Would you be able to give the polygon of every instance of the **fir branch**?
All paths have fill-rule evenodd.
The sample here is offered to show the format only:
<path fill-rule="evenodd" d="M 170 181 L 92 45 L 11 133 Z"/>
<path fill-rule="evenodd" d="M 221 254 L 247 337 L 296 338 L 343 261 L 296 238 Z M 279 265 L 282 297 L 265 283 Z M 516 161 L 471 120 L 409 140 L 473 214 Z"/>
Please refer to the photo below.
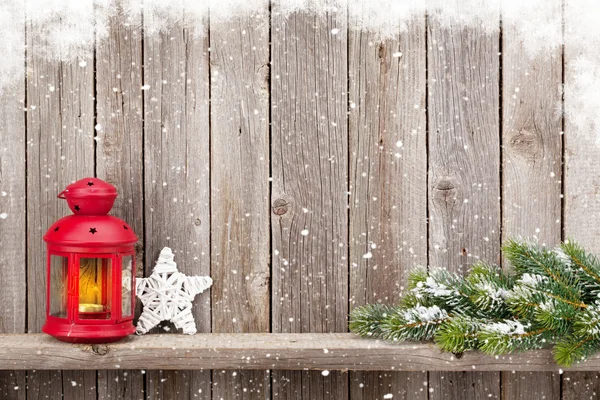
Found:
<path fill-rule="evenodd" d="M 571 320 L 579 309 L 584 309 L 588 306 L 580 300 L 570 300 L 561 290 L 561 286 L 550 280 L 546 277 L 538 274 L 534 274 L 524 273 L 513 288 L 507 295 L 507 302 L 510 308 L 515 314 L 521 318 L 533 318 L 550 328 L 564 329 L 564 325 L 561 321 Z"/>
<path fill-rule="evenodd" d="M 541 275 L 524 273 L 516 283 L 514 287 L 507 292 L 506 299 L 509 308 L 514 315 L 522 319 L 527 319 L 534 318 L 536 312 L 539 311 L 541 302 L 544 300 L 539 291 L 535 290 L 538 286 L 548 281 L 548 279 Z"/>
<path fill-rule="evenodd" d="M 577 273 L 579 278 L 583 281 L 589 294 L 594 298 L 600 293 L 600 262 L 596 256 L 592 254 L 589 254 L 580 246 L 575 242 L 570 240 L 561 244 L 555 251 L 558 257 L 562 259 L 565 264 L 574 268 Z"/>
<path fill-rule="evenodd" d="M 422 288 L 428 277 L 428 271 L 423 267 L 418 267 L 410 271 L 408 278 L 408 290 L 401 299 L 400 303 L 402 307 L 409 308 L 415 307 L 419 305 L 429 306 L 433 305 L 428 294 L 419 289 Z"/>
<path fill-rule="evenodd" d="M 600 347 L 600 339 L 597 339 L 591 336 L 585 337 L 571 336 L 557 343 L 553 350 L 555 361 L 560 365 L 567 367 L 571 367 L 574 363 L 583 361 L 597 352 Z"/>
<path fill-rule="evenodd" d="M 538 244 L 531 241 L 524 240 L 518 241 L 514 239 L 509 239 L 503 247 L 504 255 L 511 263 L 518 275 L 525 274 L 535 274 L 546 276 L 552 280 L 563 294 L 567 298 L 571 301 L 576 301 L 580 299 L 581 288 L 576 277 L 569 270 L 561 258 L 559 258 L 555 252 L 539 246 Z"/>
<path fill-rule="evenodd" d="M 600 305 L 594 305 L 582 312 L 578 313 L 574 319 L 573 324 L 573 330 L 574 334 L 580 337 L 591 337 L 595 339 L 600 339 Z"/>
<path fill-rule="evenodd" d="M 381 327 L 382 337 L 387 340 L 396 342 L 409 340 L 412 341 L 431 340 L 440 324 L 449 320 L 450 317 L 446 310 L 441 309 L 435 305 L 430 307 L 419 306 L 407 309 L 400 308 L 393 311 L 388 318 L 381 323 Z"/>
<path fill-rule="evenodd" d="M 555 331 L 556 334 L 566 334 L 569 330 L 572 324 L 572 321 L 578 311 L 577 309 L 568 304 L 562 303 L 553 298 L 551 298 L 541 303 L 534 316 L 535 321 L 545 328 Z"/>
<path fill-rule="evenodd" d="M 352 311 L 350 318 L 350 330 L 362 336 L 380 338 L 396 342 L 405 341 L 433 340 L 442 350 L 459 353 L 472 349 L 478 349 L 488 354 L 497 355 L 518 351 L 536 349 L 553 345 L 555 360 L 561 365 L 569 366 L 585 359 L 600 350 L 600 260 L 572 241 L 564 243 L 554 250 L 539 246 L 536 242 L 521 240 L 509 240 L 503 248 L 506 256 L 515 268 L 507 272 L 496 266 L 480 263 L 473 265 L 468 275 L 463 277 L 441 269 L 434 269 L 429 272 L 423 268 L 412 271 L 409 277 L 409 290 L 404 294 L 398 307 L 375 305 L 360 307 Z"/>
<path fill-rule="evenodd" d="M 419 284 L 423 282 L 427 279 L 428 275 L 427 269 L 424 267 L 419 266 L 410 271 L 408 278 L 408 289 L 411 290 L 415 289 Z"/>
<path fill-rule="evenodd" d="M 394 311 L 393 307 L 376 303 L 354 308 L 350 314 L 349 328 L 351 332 L 363 337 L 376 338 L 381 338 L 382 336 L 381 325 L 390 314 Z"/>
<path fill-rule="evenodd" d="M 416 282 L 415 287 L 411 290 L 412 294 L 418 299 L 422 299 L 425 301 L 418 303 L 421 305 L 433 306 L 434 305 L 446 310 L 451 313 L 469 315 L 478 310 L 470 300 L 471 289 L 463 277 L 443 269 L 432 269 L 424 280 Z"/>
<path fill-rule="evenodd" d="M 524 324 L 517 320 L 513 319 L 483 325 L 478 336 L 480 345 L 479 349 L 484 352 L 491 355 L 500 355 L 519 351 L 537 349 L 547 346 L 549 341 L 553 336 L 552 330 L 544 327 L 533 327 L 528 324 Z"/>
<path fill-rule="evenodd" d="M 481 320 L 462 316 L 452 318 L 440 325 L 434 337 L 434 342 L 444 351 L 451 352 L 456 354 L 464 352 L 478 347 L 478 339 L 477 334 L 480 329 L 482 324 Z"/>
<path fill-rule="evenodd" d="M 480 314 L 487 315 L 491 314 L 496 316 L 496 318 L 503 318 L 509 316 L 509 311 L 506 299 L 510 289 L 514 286 L 514 279 L 503 271 L 498 266 L 481 263 L 477 263 L 472 267 L 471 271 L 465 279 L 470 288 L 470 299 L 473 304 Z"/>

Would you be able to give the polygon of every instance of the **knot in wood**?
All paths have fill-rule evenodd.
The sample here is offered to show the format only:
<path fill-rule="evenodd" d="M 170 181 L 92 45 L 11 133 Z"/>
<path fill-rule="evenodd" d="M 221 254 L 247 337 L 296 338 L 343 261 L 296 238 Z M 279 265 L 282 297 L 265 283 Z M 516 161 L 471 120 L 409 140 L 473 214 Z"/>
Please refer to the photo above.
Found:
<path fill-rule="evenodd" d="M 439 181 L 434 187 L 433 193 L 433 197 L 435 202 L 448 205 L 452 205 L 456 203 L 458 191 L 455 184 L 452 179 L 448 178 L 444 178 Z"/>
<path fill-rule="evenodd" d="M 200 226 L 201 224 L 201 220 L 198 218 L 197 218 L 194 223 L 196 226 Z"/>
<path fill-rule="evenodd" d="M 92 345 L 92 352 L 95 354 L 102 356 L 106 355 L 109 351 L 109 347 L 107 345 L 101 344 L 94 344 L 96 345 Z"/>
<path fill-rule="evenodd" d="M 252 279 L 251 284 L 252 288 L 255 292 L 256 293 L 260 293 L 264 292 L 264 289 L 270 287 L 270 278 L 269 274 L 263 271 L 257 273 L 256 274 Z"/>
<path fill-rule="evenodd" d="M 285 199 L 276 199 L 273 203 L 272 207 L 274 215 L 279 215 L 279 216 L 284 214 L 287 213 L 289 204 Z"/>
<path fill-rule="evenodd" d="M 543 144 L 540 135 L 527 129 L 520 129 L 513 134 L 509 139 L 508 146 L 512 153 L 528 161 L 533 162 L 542 158 L 543 156 Z"/>
<path fill-rule="evenodd" d="M 385 59 L 386 57 L 386 49 L 384 44 L 382 43 L 380 43 L 378 47 L 378 57 L 381 59 Z"/>

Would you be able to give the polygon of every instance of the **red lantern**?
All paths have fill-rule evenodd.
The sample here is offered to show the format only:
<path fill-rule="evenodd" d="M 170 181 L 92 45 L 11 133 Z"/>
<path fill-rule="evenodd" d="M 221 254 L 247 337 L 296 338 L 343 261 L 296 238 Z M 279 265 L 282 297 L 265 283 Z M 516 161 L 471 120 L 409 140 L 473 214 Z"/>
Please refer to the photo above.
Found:
<path fill-rule="evenodd" d="M 47 244 L 47 291 L 46 322 L 42 331 L 62 341 L 78 343 L 104 343 L 116 341 L 134 332 L 135 328 L 132 323 L 135 300 L 135 256 L 134 245 L 137 241 L 137 237 L 129 225 L 117 217 L 107 215 L 118 195 L 115 187 L 97 178 L 85 178 L 68 186 L 58 197 L 66 200 L 74 214 L 60 219 L 51 226 L 43 238 Z"/>

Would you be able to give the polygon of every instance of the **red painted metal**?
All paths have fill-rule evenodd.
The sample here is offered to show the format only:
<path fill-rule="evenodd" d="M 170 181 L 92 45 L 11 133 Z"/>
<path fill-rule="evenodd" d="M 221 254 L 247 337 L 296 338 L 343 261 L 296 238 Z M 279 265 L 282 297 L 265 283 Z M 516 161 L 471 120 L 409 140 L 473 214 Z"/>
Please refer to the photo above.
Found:
<path fill-rule="evenodd" d="M 67 186 L 65 190 L 58 195 L 58 198 L 66 199 L 69 206 L 72 212 L 77 215 L 104 215 L 108 213 L 112 207 L 117 196 L 117 189 L 112 185 L 106 182 L 96 178 L 85 178 Z"/>
<path fill-rule="evenodd" d="M 134 244 L 139 240 L 129 225 L 117 217 L 107 215 L 115 201 L 118 192 L 115 187 L 97 178 L 85 178 L 68 186 L 58 197 L 66 200 L 74 214 L 63 218 L 54 223 L 43 236 L 47 246 L 47 296 L 46 321 L 42 331 L 62 341 L 77 343 L 105 343 L 117 341 L 134 332 L 135 328 L 132 323 L 133 315 L 122 317 L 122 303 L 130 300 L 132 309 L 135 304 L 135 261 L 132 266 L 131 279 L 130 298 L 122 299 L 122 258 L 129 255 L 135 260 Z M 64 257 L 63 262 L 68 262 L 68 272 L 65 277 L 59 276 L 53 279 L 51 255 Z M 51 315 L 51 301 L 57 301 L 66 308 L 66 313 L 59 312 L 60 315 Z M 93 303 L 80 302 L 80 297 L 93 298 Z"/>

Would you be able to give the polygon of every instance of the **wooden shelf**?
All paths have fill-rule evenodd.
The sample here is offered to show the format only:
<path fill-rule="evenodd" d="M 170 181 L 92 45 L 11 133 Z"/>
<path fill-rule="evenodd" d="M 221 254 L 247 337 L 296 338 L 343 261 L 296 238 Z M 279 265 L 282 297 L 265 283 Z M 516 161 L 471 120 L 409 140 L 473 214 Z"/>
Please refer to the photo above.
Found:
<path fill-rule="evenodd" d="M 175 334 L 132 336 L 117 343 L 105 345 L 77 345 L 62 343 L 44 334 L 0 334 L 0 370 L 40 369 L 45 370 L 78 369 L 166 369 L 174 370 L 243 369 L 317 370 L 434 371 L 558 371 L 559 367 L 553 361 L 550 349 L 498 357 L 492 357 L 476 352 L 469 352 L 458 358 L 452 354 L 440 352 L 432 343 L 407 343 L 394 345 L 379 341 L 358 338 L 353 334 L 198 334 L 191 336 Z M 600 357 L 595 357 L 570 369 L 579 371 L 600 369 Z"/>

